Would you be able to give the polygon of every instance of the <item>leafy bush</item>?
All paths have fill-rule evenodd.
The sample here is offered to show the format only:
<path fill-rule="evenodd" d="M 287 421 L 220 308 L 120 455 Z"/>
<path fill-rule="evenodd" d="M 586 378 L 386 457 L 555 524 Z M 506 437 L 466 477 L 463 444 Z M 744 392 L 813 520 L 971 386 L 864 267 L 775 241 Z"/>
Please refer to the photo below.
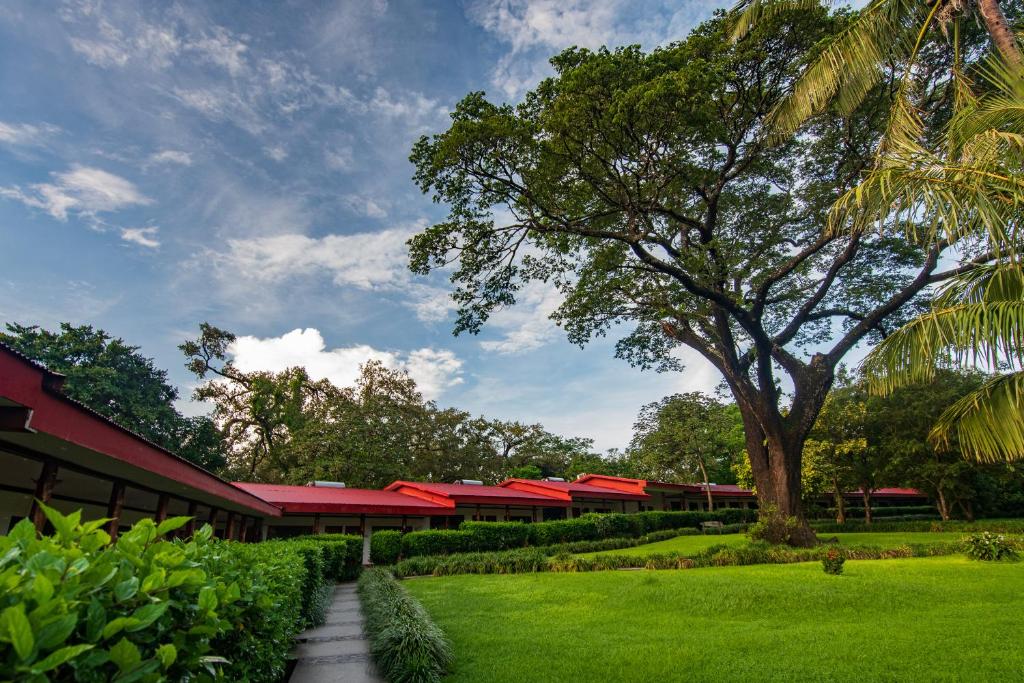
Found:
<path fill-rule="evenodd" d="M 985 561 L 993 561 L 1017 558 L 1016 544 L 1004 535 L 983 531 L 966 537 L 963 542 L 966 555 L 971 559 Z"/>
<path fill-rule="evenodd" d="M 324 559 L 324 576 L 336 582 L 355 579 L 358 575 L 362 566 L 362 537 L 354 535 L 334 534 L 320 534 L 295 537 L 278 543 L 312 543 L 323 547 Z"/>
<path fill-rule="evenodd" d="M 373 564 L 378 565 L 391 565 L 398 561 L 402 551 L 402 533 L 394 530 L 381 530 L 373 533 L 371 539 L 370 559 Z"/>
<path fill-rule="evenodd" d="M 931 505 L 919 505 L 917 506 L 900 506 L 872 507 L 871 511 L 873 519 L 911 516 L 920 517 L 937 518 L 938 516 L 935 506 Z M 865 508 L 856 506 L 843 508 L 848 519 L 865 519 Z M 836 518 L 837 508 L 816 508 L 809 511 L 816 516 L 822 518 Z"/>
<path fill-rule="evenodd" d="M 827 549 L 822 559 L 823 570 L 826 574 L 835 575 L 841 575 L 844 567 L 845 558 L 840 550 L 834 546 Z"/>
<path fill-rule="evenodd" d="M 471 551 L 487 551 L 502 550 L 526 546 L 529 539 L 529 526 L 522 522 L 486 522 L 464 521 L 460 526 L 460 531 L 467 534 L 467 549 Z"/>
<path fill-rule="evenodd" d="M 818 522 L 812 523 L 812 528 L 819 533 L 860 532 L 917 532 L 950 531 L 974 532 L 987 531 L 1008 534 L 1024 534 L 1024 520 L 1017 519 L 1007 520 L 980 520 L 975 522 L 957 521 L 899 520 L 889 518 L 884 521 L 878 521 L 868 525 L 858 521 L 849 521 L 844 525 Z"/>
<path fill-rule="evenodd" d="M 426 530 L 407 533 L 402 537 L 402 556 L 407 557 L 422 555 L 438 555 L 469 551 L 469 533 L 455 530 Z"/>
<path fill-rule="evenodd" d="M 773 544 L 782 544 L 787 543 L 798 526 L 798 521 L 795 517 L 782 515 L 776 506 L 767 506 L 761 509 L 757 522 L 748 529 L 748 536 L 755 541 L 763 541 Z"/>
<path fill-rule="evenodd" d="M 38 539 L 33 525 L 25 519 L 0 541 L 0 679 L 26 681 L 188 680 L 221 678 L 229 680 L 276 681 L 283 675 L 286 658 L 303 618 L 300 609 L 305 568 L 299 553 L 290 547 L 275 548 L 216 541 L 206 525 L 189 542 L 165 540 L 164 535 L 187 522 L 187 518 L 171 518 L 158 525 L 146 519 L 120 535 L 115 545 L 101 528 L 105 520 L 80 523 L 80 511 L 65 516 L 47 507 L 43 508 L 56 534 Z"/>
<path fill-rule="evenodd" d="M 451 646 L 443 633 L 431 619 L 425 609 L 398 583 L 390 572 L 382 568 L 374 568 L 362 573 L 359 580 L 358 589 L 366 619 L 366 626 L 374 660 L 387 679 L 393 683 L 433 683 L 441 680 L 453 661 Z"/>

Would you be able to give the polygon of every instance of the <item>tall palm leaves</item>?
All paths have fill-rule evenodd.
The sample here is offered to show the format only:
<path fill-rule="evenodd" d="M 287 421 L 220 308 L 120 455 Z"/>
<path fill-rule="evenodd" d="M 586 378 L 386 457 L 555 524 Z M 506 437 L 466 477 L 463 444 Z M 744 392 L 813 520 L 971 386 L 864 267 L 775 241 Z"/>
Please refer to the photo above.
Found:
<path fill-rule="evenodd" d="M 939 367 L 974 365 L 1004 372 L 949 408 L 935 425 L 930 438 L 939 446 L 957 440 L 964 454 L 981 460 L 1024 459 L 1024 271 L 1020 260 L 1021 218 L 1024 201 L 1024 74 L 1019 46 L 995 0 L 873 0 L 852 19 L 846 30 L 823 46 L 794 85 L 790 96 L 773 112 L 776 134 L 787 137 L 805 120 L 830 105 L 851 113 L 883 76 L 885 65 L 901 65 L 887 129 L 879 146 L 875 164 L 858 185 L 840 198 L 831 212 L 829 230 L 901 230 L 908 240 L 923 246 L 957 245 L 965 260 L 933 301 L 932 308 L 887 338 L 866 358 L 863 369 L 873 390 L 882 393 L 933 377 Z M 950 30 L 949 40 L 954 56 L 951 79 L 953 115 L 941 131 L 928 131 L 913 102 L 920 76 L 916 64 L 929 32 Z M 974 11 L 983 20 L 996 53 L 971 71 L 976 84 L 964 76 L 958 21 Z M 767 15 L 806 7 L 812 0 L 741 0 L 734 28 L 737 39 Z"/>

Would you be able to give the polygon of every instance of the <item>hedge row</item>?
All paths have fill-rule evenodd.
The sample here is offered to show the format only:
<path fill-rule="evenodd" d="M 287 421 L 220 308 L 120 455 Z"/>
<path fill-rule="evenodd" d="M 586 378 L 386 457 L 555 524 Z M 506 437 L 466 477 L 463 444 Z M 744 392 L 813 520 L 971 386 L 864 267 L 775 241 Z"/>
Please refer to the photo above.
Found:
<path fill-rule="evenodd" d="M 940 532 L 945 531 L 970 532 L 991 531 L 989 532 L 1019 534 L 1024 533 L 1024 519 L 1000 520 L 981 520 L 973 522 L 960 521 L 918 520 L 897 520 L 887 519 L 869 524 L 857 521 L 849 521 L 842 525 L 834 523 L 813 522 L 811 526 L 818 533 L 863 532 Z"/>
<path fill-rule="evenodd" d="M 774 564 L 819 561 L 832 546 L 824 545 L 815 548 L 803 549 L 763 544 L 752 544 L 741 547 L 716 545 L 690 556 L 677 553 L 658 554 L 643 556 L 607 554 L 585 557 L 563 554 L 548 558 L 540 549 L 531 548 L 491 553 L 478 553 L 412 558 L 394 566 L 394 575 L 402 577 L 427 575 L 442 576 L 461 574 L 504 574 L 546 572 L 579 572 L 618 569 L 683 569 L 699 567 L 763 564 Z M 887 559 L 903 557 L 921 557 L 953 554 L 961 550 L 961 543 L 906 545 L 895 548 L 857 547 L 839 549 L 845 559 Z"/>
<path fill-rule="evenodd" d="M 352 537 L 318 540 L 276 541 L 250 545 L 216 540 L 206 525 L 188 541 L 166 539 L 166 534 L 184 525 L 189 518 L 177 517 L 159 523 L 143 519 L 111 544 L 102 519 L 82 524 L 80 511 L 65 516 L 47 507 L 43 508 L 56 533 L 38 539 L 34 526 L 25 519 L 0 540 L 0 681 L 220 680 L 277 681 L 282 678 L 295 633 L 322 619 L 327 585 L 350 572 Z"/>
<path fill-rule="evenodd" d="M 723 509 L 712 512 L 647 512 L 628 514 L 586 514 L 578 518 L 528 524 L 520 522 L 463 522 L 458 530 L 435 530 L 411 532 L 401 537 L 401 556 L 407 558 L 418 556 L 505 550 L 530 546 L 538 547 L 561 543 L 642 536 L 653 531 L 689 528 L 697 529 L 704 521 L 720 521 L 726 524 L 735 524 L 756 521 L 757 510 Z M 380 557 L 383 563 L 394 562 L 394 542 L 389 540 L 388 552 L 384 553 L 382 540 Z"/>
<path fill-rule="evenodd" d="M 911 516 L 938 516 L 937 510 L 934 505 L 920 505 L 912 506 L 871 507 L 872 519 Z M 850 519 L 865 519 L 865 507 L 844 507 L 845 516 Z M 837 514 L 837 508 L 832 507 L 828 508 L 818 508 L 811 510 L 811 513 L 820 518 L 835 518 Z"/>
<path fill-rule="evenodd" d="M 374 660 L 387 679 L 393 683 L 436 683 L 446 673 L 452 662 L 452 651 L 449 642 L 419 602 L 412 597 L 385 568 L 376 568 L 364 572 L 359 579 L 358 590 L 366 620 L 366 627 Z"/>

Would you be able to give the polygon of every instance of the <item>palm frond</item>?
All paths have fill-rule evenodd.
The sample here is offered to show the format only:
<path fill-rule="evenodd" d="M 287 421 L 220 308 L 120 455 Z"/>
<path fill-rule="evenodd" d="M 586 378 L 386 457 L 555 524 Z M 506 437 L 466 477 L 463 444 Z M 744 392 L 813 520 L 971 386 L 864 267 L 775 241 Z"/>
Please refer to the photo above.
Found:
<path fill-rule="evenodd" d="M 886 394 L 899 387 L 932 380 L 939 366 L 985 365 L 995 367 L 1001 364 L 1010 364 L 1020 367 L 1024 361 L 1024 300 L 977 303 L 963 303 L 931 311 L 918 317 L 889 336 L 866 357 L 861 367 L 872 392 Z"/>
<path fill-rule="evenodd" d="M 755 27 L 760 22 L 777 17 L 791 11 L 814 9 L 832 4 L 821 0 L 738 0 L 730 10 L 730 14 L 732 18 L 732 31 L 729 40 L 736 42 L 746 37 Z"/>
<path fill-rule="evenodd" d="M 934 306 L 941 309 L 959 304 L 988 303 L 1003 301 L 1024 301 L 1024 269 L 1012 264 L 998 262 L 982 265 L 967 271 L 949 282 L 935 299 Z"/>
<path fill-rule="evenodd" d="M 929 440 L 941 447 L 949 447 L 956 440 L 963 456 L 987 462 L 1024 459 L 1024 371 L 994 377 L 977 390 L 963 397 L 947 409 L 940 417 L 929 436 Z"/>

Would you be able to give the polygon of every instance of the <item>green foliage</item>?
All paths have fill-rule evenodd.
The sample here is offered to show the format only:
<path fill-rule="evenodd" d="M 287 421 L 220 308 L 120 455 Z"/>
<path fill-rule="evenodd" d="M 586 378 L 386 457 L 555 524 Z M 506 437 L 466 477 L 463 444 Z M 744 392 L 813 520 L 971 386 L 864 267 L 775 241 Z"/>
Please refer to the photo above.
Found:
<path fill-rule="evenodd" d="M 427 530 L 407 533 L 402 538 L 402 556 L 411 557 L 419 555 L 437 555 L 469 551 L 469 533 L 457 530 Z"/>
<path fill-rule="evenodd" d="M 916 506 L 899 506 L 877 507 L 871 508 L 871 516 L 873 520 L 895 517 L 904 517 L 909 515 L 925 517 L 937 517 L 935 506 L 929 505 L 918 505 Z M 865 507 L 847 507 L 843 509 L 847 518 L 857 520 L 865 518 Z M 833 508 L 822 508 L 811 511 L 825 517 L 835 517 L 837 510 Z"/>
<path fill-rule="evenodd" d="M 111 545 L 109 536 L 100 528 L 106 520 L 81 523 L 79 511 L 66 516 L 44 506 L 55 535 L 37 539 L 33 524 L 24 519 L 6 537 L 0 537 L 0 680 L 52 681 L 163 680 L 242 680 L 271 683 L 281 680 L 296 632 L 322 618 L 323 600 L 336 576 L 350 572 L 352 537 L 321 541 L 282 541 L 251 545 L 217 541 L 206 525 L 189 542 L 165 539 L 167 533 L 185 524 L 187 517 L 171 518 L 158 525 L 150 520 L 140 521 Z"/>
<path fill-rule="evenodd" d="M 371 562 L 376 565 L 391 565 L 396 563 L 401 555 L 402 551 L 402 533 L 398 531 L 390 530 L 375 531 L 371 538 Z"/>
<path fill-rule="evenodd" d="M 826 574 L 835 575 L 840 575 L 842 574 L 845 561 L 845 557 L 840 549 L 833 546 L 827 549 L 822 559 L 823 570 Z"/>
<path fill-rule="evenodd" d="M 787 543 L 791 535 L 800 527 L 795 517 L 780 514 L 778 508 L 772 505 L 759 508 L 757 522 L 748 529 L 748 536 L 755 541 L 762 541 L 773 544 L 780 544 Z"/>
<path fill-rule="evenodd" d="M 1024 534 L 1024 520 L 1015 519 L 1013 520 L 980 520 L 975 522 L 955 521 L 897 520 L 887 520 L 874 523 L 868 526 L 860 522 L 850 521 L 843 525 L 828 523 L 815 522 L 812 527 L 819 533 L 868 532 L 934 532 L 961 531 L 965 532 L 986 531 L 1002 533 Z"/>
<path fill-rule="evenodd" d="M 128 345 L 124 340 L 87 325 L 77 326 L 61 322 L 59 331 L 46 330 L 39 327 L 7 323 L 5 333 L 0 331 L 0 341 L 51 370 L 67 377 L 62 389 L 65 394 L 149 440 L 207 469 L 215 471 L 224 465 L 226 453 L 220 434 L 213 422 L 205 416 L 183 417 L 173 405 L 179 393 L 167 380 L 167 371 L 156 368 L 152 360 L 141 355 L 138 347 Z"/>
<path fill-rule="evenodd" d="M 1020 543 L 1016 543 L 1002 534 L 997 534 L 987 531 L 983 531 L 967 536 L 964 540 L 965 553 L 970 559 L 986 561 L 994 561 L 1008 559 L 1016 559 L 1018 555 L 1017 551 Z"/>
<path fill-rule="evenodd" d="M 419 602 L 414 598 L 397 582 L 392 574 L 383 568 L 374 568 L 363 573 L 359 580 L 358 589 L 366 620 L 366 626 L 374 660 L 390 683 L 437 683 L 448 670 L 453 659 L 450 643 Z"/>
<path fill-rule="evenodd" d="M 460 526 L 460 531 L 465 532 L 468 538 L 467 549 L 473 551 L 485 551 L 509 549 L 527 545 L 530 538 L 531 525 L 520 522 L 484 522 L 464 521 Z"/>

